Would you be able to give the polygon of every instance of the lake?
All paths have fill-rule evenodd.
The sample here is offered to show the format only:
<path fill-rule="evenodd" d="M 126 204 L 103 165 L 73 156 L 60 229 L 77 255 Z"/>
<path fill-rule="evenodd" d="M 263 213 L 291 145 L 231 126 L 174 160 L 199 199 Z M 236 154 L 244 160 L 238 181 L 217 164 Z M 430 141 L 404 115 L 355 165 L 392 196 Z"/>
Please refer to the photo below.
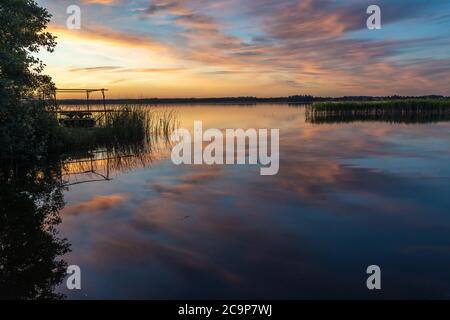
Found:
<path fill-rule="evenodd" d="M 307 120 L 304 106 L 263 104 L 259 105 L 188 105 L 157 107 L 175 109 L 182 128 L 192 129 L 195 120 L 202 120 L 204 128 L 280 128 L 280 167 L 277 176 L 260 176 L 258 165 L 174 165 L 170 158 L 171 147 L 160 141 L 145 154 L 116 156 L 101 151 L 88 161 L 81 158 L 65 165 L 65 178 L 70 185 L 64 192 L 65 207 L 60 210 L 62 222 L 58 227 L 61 236 L 71 244 L 71 252 L 62 257 L 70 265 L 79 265 L 82 273 L 82 290 L 67 290 L 64 281 L 56 290 L 70 299 L 138 298 L 143 299 L 290 298 L 450 298 L 450 122 L 406 124 L 375 121 L 315 124 Z M 366 268 L 371 265 L 379 265 L 382 273 L 382 290 L 368 291 Z"/>

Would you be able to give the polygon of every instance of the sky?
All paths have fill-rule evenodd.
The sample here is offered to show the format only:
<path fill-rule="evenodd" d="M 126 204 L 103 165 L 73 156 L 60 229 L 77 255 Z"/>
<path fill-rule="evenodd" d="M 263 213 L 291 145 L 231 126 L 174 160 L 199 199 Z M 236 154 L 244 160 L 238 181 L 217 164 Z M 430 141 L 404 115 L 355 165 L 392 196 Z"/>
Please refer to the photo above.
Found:
<path fill-rule="evenodd" d="M 443 0 L 197 0 L 37 0 L 38 4 L 46 8 L 53 16 L 48 30 L 57 36 L 58 45 L 54 53 L 43 52 L 38 55 L 47 65 L 45 73 L 51 75 L 58 88 L 109 88 L 108 98 L 190 97 L 258 96 L 262 97 L 307 94 L 319 96 L 370 95 L 418 95 L 437 94 L 450 95 L 450 1 Z M 382 30 L 369 30 L 366 25 L 368 6 L 374 4 L 381 8 Z M 66 28 L 67 9 L 71 4 L 81 7 L 81 29 L 73 30 Z"/>

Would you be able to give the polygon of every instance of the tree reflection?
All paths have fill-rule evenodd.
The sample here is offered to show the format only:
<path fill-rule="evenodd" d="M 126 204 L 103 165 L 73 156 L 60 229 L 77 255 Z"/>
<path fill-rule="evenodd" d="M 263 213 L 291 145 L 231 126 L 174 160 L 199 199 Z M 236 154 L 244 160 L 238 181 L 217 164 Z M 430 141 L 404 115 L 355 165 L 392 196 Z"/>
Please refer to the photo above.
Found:
<path fill-rule="evenodd" d="M 151 142 L 114 145 L 114 148 L 85 151 L 81 157 L 72 155 L 54 156 L 55 160 L 37 164 L 12 161 L 6 165 L 0 158 L 0 299 L 61 299 L 65 297 L 61 294 L 55 293 L 57 287 L 66 277 L 67 264 L 62 257 L 70 251 L 70 244 L 58 234 L 57 225 L 61 223 L 60 211 L 64 206 L 64 192 L 69 185 L 95 181 L 111 180 L 110 176 L 141 166 L 145 167 L 168 152 L 170 143 L 167 133 L 163 131 L 159 134 L 153 134 Z"/>
<path fill-rule="evenodd" d="M 55 289 L 64 279 L 67 265 L 61 257 L 69 251 L 69 245 L 66 239 L 59 238 L 56 226 L 61 222 L 59 211 L 64 207 L 63 192 L 64 188 L 60 178 L 60 166 L 56 164 L 36 165 L 25 164 L 17 165 L 11 166 L 1 166 L 0 171 L 0 299 L 60 299 L 65 297 L 60 294 L 54 293 Z"/>

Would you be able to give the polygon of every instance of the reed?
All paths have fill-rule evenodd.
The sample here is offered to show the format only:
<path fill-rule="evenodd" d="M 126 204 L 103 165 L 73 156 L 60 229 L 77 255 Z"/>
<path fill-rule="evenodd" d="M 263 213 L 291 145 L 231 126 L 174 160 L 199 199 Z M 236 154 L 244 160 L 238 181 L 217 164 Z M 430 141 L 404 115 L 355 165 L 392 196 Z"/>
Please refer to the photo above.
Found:
<path fill-rule="evenodd" d="M 90 128 L 67 128 L 61 127 L 62 145 L 64 152 L 71 152 L 75 150 L 88 150 L 100 148 L 120 148 L 124 146 L 143 146 L 161 139 L 168 139 L 171 133 L 178 125 L 176 114 L 173 110 L 154 110 L 147 106 L 125 105 L 110 113 L 102 121 L 101 126 Z"/>
<path fill-rule="evenodd" d="M 360 121 L 379 121 L 401 123 L 421 123 L 445 121 L 449 121 L 450 117 L 450 100 L 446 99 L 407 99 L 403 100 L 374 101 L 342 102 L 328 102 L 316 103 L 306 108 L 306 121 L 313 123 L 334 123 Z"/>
<path fill-rule="evenodd" d="M 150 131 L 151 126 L 153 122 L 150 116 L 150 111 L 132 106 L 125 106 L 117 111 L 108 115 L 106 119 L 106 124 L 104 128 L 105 139 L 111 139 L 114 143 L 131 142 L 138 142 L 145 141 Z"/>
<path fill-rule="evenodd" d="M 450 99 L 406 99 L 404 100 L 367 101 L 349 102 L 322 102 L 313 104 L 312 107 L 315 111 L 340 111 L 363 112 L 420 112 L 450 111 Z"/>

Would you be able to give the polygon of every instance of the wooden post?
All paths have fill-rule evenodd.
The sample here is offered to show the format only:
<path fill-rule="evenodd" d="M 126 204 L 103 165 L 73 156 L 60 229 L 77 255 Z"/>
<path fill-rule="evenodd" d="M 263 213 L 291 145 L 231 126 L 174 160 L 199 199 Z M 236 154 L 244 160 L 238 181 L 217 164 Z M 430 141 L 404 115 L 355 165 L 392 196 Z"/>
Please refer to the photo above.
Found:
<path fill-rule="evenodd" d="M 108 121 L 106 109 L 105 93 L 105 89 L 101 89 L 102 94 L 103 98 L 104 113 L 105 125 L 106 126 L 108 126 Z"/>
<path fill-rule="evenodd" d="M 59 110 L 57 102 L 57 95 L 56 88 L 53 92 L 54 105 L 55 117 L 58 122 L 58 112 Z"/>
<path fill-rule="evenodd" d="M 86 90 L 86 97 L 87 105 L 87 109 L 88 113 L 90 111 L 89 96 L 89 90 Z"/>

